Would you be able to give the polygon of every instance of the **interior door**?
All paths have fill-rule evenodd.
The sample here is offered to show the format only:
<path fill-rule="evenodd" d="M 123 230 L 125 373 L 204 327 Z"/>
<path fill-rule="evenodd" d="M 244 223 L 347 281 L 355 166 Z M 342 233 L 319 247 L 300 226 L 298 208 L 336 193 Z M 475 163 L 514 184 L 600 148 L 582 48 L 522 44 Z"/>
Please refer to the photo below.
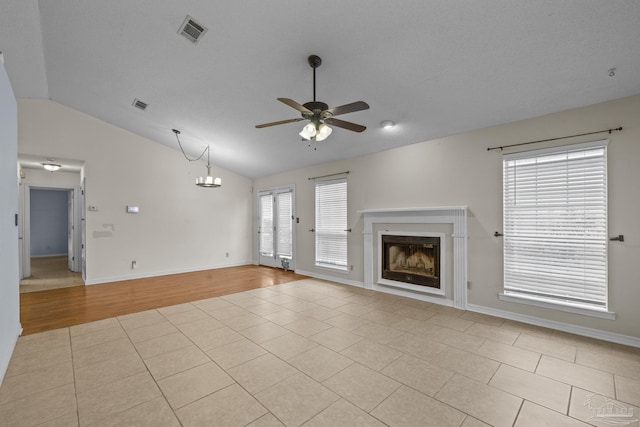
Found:
<path fill-rule="evenodd" d="M 295 230 L 293 226 L 294 216 L 294 194 L 293 187 L 284 187 L 279 189 L 259 191 L 258 196 L 259 222 L 258 232 L 259 236 L 259 264 L 294 270 L 294 234 Z"/>
<path fill-rule="evenodd" d="M 24 220 L 24 208 L 25 198 L 24 194 L 25 190 L 25 186 L 21 181 L 19 184 L 19 208 L 18 222 L 19 244 L 19 262 L 20 280 L 25 279 L 25 270 L 24 247 L 23 245 L 24 241 L 24 228 L 23 224 Z"/>
<path fill-rule="evenodd" d="M 67 193 L 68 204 L 67 209 L 68 222 L 67 227 L 68 251 L 68 268 L 70 271 L 74 271 L 74 252 L 75 254 L 74 245 L 74 194 L 73 190 L 69 190 Z"/>
<path fill-rule="evenodd" d="M 30 205 L 31 197 L 31 186 L 25 183 L 23 191 L 23 203 L 21 207 L 22 211 L 22 260 L 23 278 L 31 277 L 31 232 L 30 225 L 31 209 Z"/>
<path fill-rule="evenodd" d="M 80 211 L 79 218 L 80 216 L 80 241 L 81 265 L 82 277 L 86 284 L 86 198 L 85 194 L 86 186 L 86 178 L 82 178 L 80 193 L 79 198 L 79 203 L 78 203 Z"/>

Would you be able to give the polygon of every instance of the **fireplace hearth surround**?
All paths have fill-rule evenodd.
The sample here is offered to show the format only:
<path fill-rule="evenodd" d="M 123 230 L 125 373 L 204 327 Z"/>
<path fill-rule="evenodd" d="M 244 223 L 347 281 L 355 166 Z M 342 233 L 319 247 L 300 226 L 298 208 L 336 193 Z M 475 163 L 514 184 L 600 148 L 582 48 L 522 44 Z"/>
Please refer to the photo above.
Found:
<path fill-rule="evenodd" d="M 364 287 L 370 289 L 455 307 L 465 309 L 467 304 L 467 206 L 454 206 L 450 207 L 371 209 L 357 211 L 363 215 L 364 225 L 363 235 L 364 263 Z M 453 271 L 452 298 L 445 297 L 444 293 L 446 281 L 441 280 L 442 295 L 432 295 L 434 291 L 424 292 L 431 287 L 410 284 L 390 286 L 384 283 L 384 279 L 379 278 L 375 267 L 380 245 L 373 235 L 375 226 L 381 224 L 397 225 L 434 224 L 450 224 L 454 227 L 452 233 L 453 257 L 450 261 Z M 441 272 L 445 270 L 445 266 L 441 260 Z"/>

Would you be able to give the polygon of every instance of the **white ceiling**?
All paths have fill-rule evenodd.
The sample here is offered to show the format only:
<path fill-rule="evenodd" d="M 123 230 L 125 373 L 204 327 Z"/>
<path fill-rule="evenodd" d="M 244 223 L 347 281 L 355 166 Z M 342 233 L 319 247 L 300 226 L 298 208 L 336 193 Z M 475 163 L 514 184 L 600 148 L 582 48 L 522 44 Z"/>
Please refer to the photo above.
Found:
<path fill-rule="evenodd" d="M 138 0 L 13 0 L 0 3 L 0 47 L 17 98 L 48 98 L 178 150 L 172 128 L 178 128 L 189 155 L 198 155 L 207 144 L 211 144 L 212 163 L 251 178 L 373 152 L 640 93 L 640 2 L 636 0 L 487 0 L 483 1 L 425 0 L 328 0 L 311 2 L 287 0 L 210 1 Z M 313 151 L 298 137 L 302 122 L 256 130 L 256 124 L 298 117 L 299 113 L 275 99 L 282 96 L 303 103 L 312 100 L 312 70 L 306 62 L 309 54 L 317 54 L 324 60 L 317 72 L 317 98 L 333 107 L 363 99 L 372 108 L 339 117 L 369 127 L 361 134 L 335 128 L 333 134 Z M 176 33 L 187 14 L 209 29 L 196 46 Z M 398 123 L 392 131 L 383 131 L 378 124 L 387 118 Z M 131 106 L 135 97 L 150 104 L 145 113 Z M 617 68 L 615 77 L 609 77 L 608 69 Z"/>

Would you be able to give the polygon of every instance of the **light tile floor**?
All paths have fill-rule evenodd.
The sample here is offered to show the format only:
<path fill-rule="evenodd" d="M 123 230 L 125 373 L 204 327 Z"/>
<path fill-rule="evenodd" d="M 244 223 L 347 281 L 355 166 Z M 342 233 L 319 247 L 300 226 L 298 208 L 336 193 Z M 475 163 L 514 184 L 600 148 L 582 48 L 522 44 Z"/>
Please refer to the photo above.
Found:
<path fill-rule="evenodd" d="M 605 410 L 616 411 L 618 425 L 637 426 L 640 401 L 640 350 L 479 314 L 309 278 L 300 281 L 20 337 L 0 391 L 0 425 L 5 426 L 361 426 L 608 426 L 615 419 Z"/>

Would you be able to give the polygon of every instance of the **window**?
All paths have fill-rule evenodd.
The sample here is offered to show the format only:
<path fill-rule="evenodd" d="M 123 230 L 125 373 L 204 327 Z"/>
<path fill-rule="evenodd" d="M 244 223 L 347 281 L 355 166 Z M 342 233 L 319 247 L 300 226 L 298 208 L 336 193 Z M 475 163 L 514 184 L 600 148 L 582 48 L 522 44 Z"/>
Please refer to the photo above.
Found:
<path fill-rule="evenodd" d="M 551 303 L 568 307 L 607 311 L 607 200 L 606 141 L 505 155 L 503 159 L 504 257 L 504 295 Z"/>
<path fill-rule="evenodd" d="M 293 230 L 293 220 L 292 191 L 283 192 L 277 193 L 278 217 L 278 241 L 277 248 L 279 257 L 291 259 L 293 254 L 293 244 L 292 240 Z"/>
<path fill-rule="evenodd" d="M 325 267 L 347 271 L 347 183 L 345 178 L 335 180 L 316 182 L 315 190 L 316 196 L 316 222 L 315 226 L 316 266 Z"/>
<path fill-rule="evenodd" d="M 273 222 L 273 195 L 271 193 L 259 196 L 260 210 L 260 253 L 265 256 L 273 256 L 274 239 Z"/>

